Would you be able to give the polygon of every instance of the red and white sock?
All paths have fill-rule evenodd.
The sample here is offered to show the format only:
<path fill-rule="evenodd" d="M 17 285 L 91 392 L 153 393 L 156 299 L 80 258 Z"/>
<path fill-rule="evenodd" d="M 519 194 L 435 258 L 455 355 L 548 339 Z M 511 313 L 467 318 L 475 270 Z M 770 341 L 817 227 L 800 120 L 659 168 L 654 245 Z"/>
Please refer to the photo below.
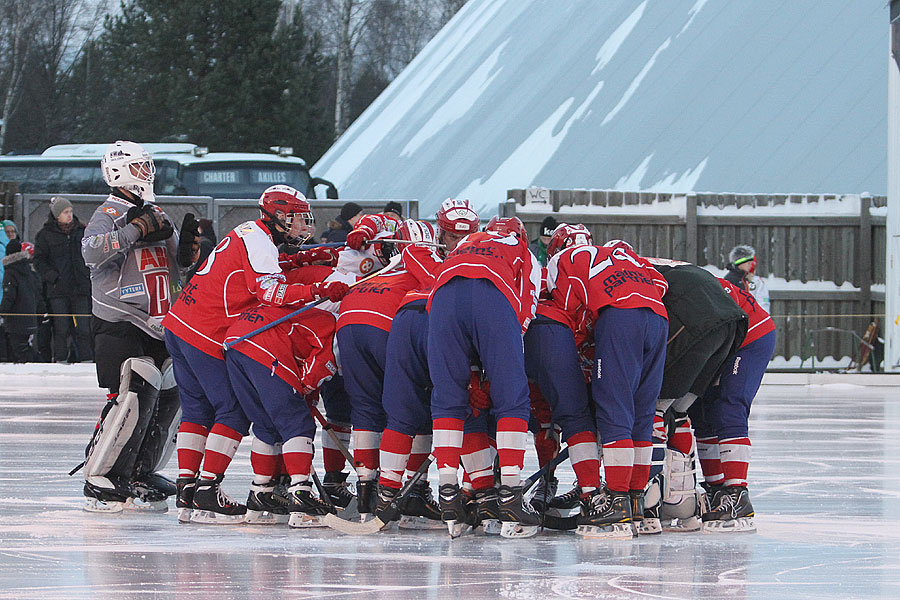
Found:
<path fill-rule="evenodd" d="M 651 467 L 652 457 L 652 441 L 633 441 L 634 459 L 629 486 L 631 490 L 644 490 L 648 482 Z"/>
<path fill-rule="evenodd" d="M 679 421 L 671 438 L 668 442 L 668 446 L 685 454 L 690 455 L 694 449 L 694 436 L 692 426 L 689 418 L 685 417 L 684 420 Z"/>
<path fill-rule="evenodd" d="M 217 423 L 212 427 L 207 438 L 202 470 L 199 478 L 211 480 L 224 473 L 231 461 L 242 439 L 242 434 L 222 424 Z"/>
<path fill-rule="evenodd" d="M 697 452 L 705 482 L 710 485 L 719 485 L 723 483 L 724 477 L 720 460 L 718 438 L 716 437 L 697 438 Z"/>
<path fill-rule="evenodd" d="M 591 431 L 585 431 L 574 434 L 567 439 L 567 443 L 569 450 L 569 459 L 583 493 L 589 493 L 600 487 L 600 465 L 598 447 L 595 434 Z"/>
<path fill-rule="evenodd" d="M 396 489 L 401 489 L 403 472 L 407 467 L 414 441 L 414 437 L 386 428 L 381 437 L 380 448 L 380 461 L 381 469 L 379 481 L 382 485 Z"/>
<path fill-rule="evenodd" d="M 343 470 L 346 463 L 345 455 L 339 450 L 337 445 L 330 435 L 326 433 L 322 435 L 323 461 L 323 465 L 326 472 L 339 472 Z M 351 429 L 349 425 L 333 423 L 329 421 L 329 425 L 346 449 L 350 447 L 351 433 Z"/>
<path fill-rule="evenodd" d="M 744 437 L 720 440 L 718 444 L 719 453 L 725 486 L 747 486 L 747 476 L 751 451 L 751 444 L 749 438 Z"/>
<path fill-rule="evenodd" d="M 282 454 L 287 472 L 291 477 L 291 486 L 309 481 L 314 450 L 313 441 L 310 437 L 296 436 L 285 441 L 282 446 Z"/>
<path fill-rule="evenodd" d="M 360 480 L 373 480 L 379 467 L 379 459 L 381 432 L 359 429 L 354 429 L 353 434 L 354 457 L 356 464 L 356 469 Z"/>
<path fill-rule="evenodd" d="M 634 448 L 632 439 L 625 439 L 603 444 L 603 462 L 607 488 L 614 491 L 625 492 L 630 491 L 631 475 L 634 463 Z"/>
<path fill-rule="evenodd" d="M 195 423 L 181 422 L 176 439 L 178 474 L 178 478 L 192 478 L 196 477 L 203 459 L 208 434 L 208 430 L 204 427 Z"/>
<path fill-rule="evenodd" d="M 458 484 L 457 472 L 459 468 L 460 456 L 463 440 L 463 420 L 454 418 L 438 418 L 433 420 L 433 435 L 434 453 L 439 473 L 439 480 L 441 485 Z"/>
<path fill-rule="evenodd" d="M 268 483 L 276 476 L 281 451 L 277 446 L 268 444 L 259 439 L 254 437 L 251 444 L 251 450 L 250 457 L 251 465 L 254 475 L 253 483 L 256 485 L 263 485 Z"/>
<path fill-rule="evenodd" d="M 412 477 L 414 473 L 418 470 L 431 453 L 433 440 L 432 434 L 419 434 L 414 437 L 411 448 L 409 458 L 406 464 L 406 471 L 407 478 Z"/>
<path fill-rule="evenodd" d="M 500 469 L 500 484 L 513 487 L 521 485 L 521 472 L 524 462 L 525 448 L 527 441 L 527 434 L 528 420 L 514 417 L 504 417 L 497 420 L 497 447 Z"/>
<path fill-rule="evenodd" d="M 486 433 L 477 432 L 464 434 L 460 459 L 473 489 L 478 490 L 493 487 L 494 483 L 493 465 L 496 452 L 492 446 Z"/>

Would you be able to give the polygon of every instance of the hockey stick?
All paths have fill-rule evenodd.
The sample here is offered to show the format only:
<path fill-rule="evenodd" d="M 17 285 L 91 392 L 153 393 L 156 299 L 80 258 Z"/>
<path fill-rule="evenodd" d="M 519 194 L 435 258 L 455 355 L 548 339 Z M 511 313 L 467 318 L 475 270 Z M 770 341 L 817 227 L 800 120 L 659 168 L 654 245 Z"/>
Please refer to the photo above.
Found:
<path fill-rule="evenodd" d="M 331 424 L 327 422 L 327 421 L 315 405 L 309 405 L 310 410 L 315 419 L 318 421 L 323 431 L 327 433 L 343 456 L 349 462 L 351 466 L 357 466 L 354 457 L 336 434 Z"/>
<path fill-rule="evenodd" d="M 323 523 L 334 530 L 351 535 L 366 535 L 375 533 L 384 529 L 391 522 L 399 516 L 400 511 L 399 506 L 413 487 L 427 472 L 429 467 L 434 461 L 434 455 L 430 454 L 413 475 L 403 486 L 394 497 L 386 509 L 372 519 L 363 523 L 344 520 L 333 514 L 324 515 Z"/>
<path fill-rule="evenodd" d="M 223 349 L 227 351 L 239 343 L 295 317 L 304 312 L 328 300 L 327 296 L 326 298 L 321 298 L 308 304 L 301 308 L 273 321 L 234 340 L 223 343 Z M 368 280 L 393 269 L 399 265 L 402 256 L 398 254 L 391 258 L 388 264 L 381 269 L 370 274 L 349 285 L 348 287 L 353 287 Z"/>
<path fill-rule="evenodd" d="M 536 472 L 527 478 L 523 484 L 523 490 L 529 491 L 544 475 L 567 459 L 569 455 L 569 449 L 568 446 L 563 449 L 550 461 Z"/>

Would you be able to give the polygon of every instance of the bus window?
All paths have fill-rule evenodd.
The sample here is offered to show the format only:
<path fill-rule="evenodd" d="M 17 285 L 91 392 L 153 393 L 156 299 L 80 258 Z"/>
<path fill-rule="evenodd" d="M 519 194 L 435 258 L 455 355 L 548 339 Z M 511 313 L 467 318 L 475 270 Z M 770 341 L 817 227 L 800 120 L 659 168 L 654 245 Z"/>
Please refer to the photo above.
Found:
<path fill-rule="evenodd" d="M 281 184 L 289 185 L 306 194 L 309 190 L 309 176 L 302 167 L 290 165 L 246 165 L 230 164 L 196 164 L 184 168 L 183 179 L 185 188 L 193 195 L 204 195 L 219 198 L 258 198 L 265 189 L 272 185 Z"/>

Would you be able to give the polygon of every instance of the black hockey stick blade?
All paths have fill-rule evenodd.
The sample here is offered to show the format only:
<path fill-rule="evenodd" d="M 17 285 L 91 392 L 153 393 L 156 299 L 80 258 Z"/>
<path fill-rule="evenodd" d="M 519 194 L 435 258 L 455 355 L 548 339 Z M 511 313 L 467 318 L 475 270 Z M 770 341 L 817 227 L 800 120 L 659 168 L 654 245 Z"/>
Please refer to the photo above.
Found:
<path fill-rule="evenodd" d="M 551 529 L 565 531 L 577 529 L 577 522 L 579 514 L 567 517 L 562 517 L 549 514 L 544 514 L 543 519 L 543 527 Z"/>

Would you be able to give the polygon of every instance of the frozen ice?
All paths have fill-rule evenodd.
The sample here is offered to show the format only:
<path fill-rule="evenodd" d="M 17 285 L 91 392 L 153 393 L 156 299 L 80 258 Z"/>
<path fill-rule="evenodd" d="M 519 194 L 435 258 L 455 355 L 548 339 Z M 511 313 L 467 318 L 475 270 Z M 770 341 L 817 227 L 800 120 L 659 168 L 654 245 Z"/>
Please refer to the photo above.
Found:
<path fill-rule="evenodd" d="M 701 598 L 705 600 L 900 598 L 900 523 L 896 509 L 900 496 L 900 381 L 888 376 L 770 377 L 753 406 L 751 429 L 754 454 L 749 475 L 758 531 L 754 534 L 668 534 L 625 541 L 586 541 L 571 533 L 546 532 L 522 541 L 472 535 L 451 541 L 444 532 L 390 532 L 355 538 L 327 530 L 291 530 L 285 526 L 208 526 L 177 523 L 175 513 L 100 515 L 81 512 L 81 479 L 65 474 L 83 458 L 84 447 L 104 400 L 89 365 L 0 367 L 0 598 L 219 598 L 461 598 Z M 245 499 L 250 478 L 249 443 L 245 440 L 226 476 L 225 489 L 235 498 Z M 567 466 L 559 471 L 562 492 L 574 478 Z M 537 470 L 533 453 L 528 453 L 525 472 Z M 175 476 L 174 457 L 165 474 Z"/>

